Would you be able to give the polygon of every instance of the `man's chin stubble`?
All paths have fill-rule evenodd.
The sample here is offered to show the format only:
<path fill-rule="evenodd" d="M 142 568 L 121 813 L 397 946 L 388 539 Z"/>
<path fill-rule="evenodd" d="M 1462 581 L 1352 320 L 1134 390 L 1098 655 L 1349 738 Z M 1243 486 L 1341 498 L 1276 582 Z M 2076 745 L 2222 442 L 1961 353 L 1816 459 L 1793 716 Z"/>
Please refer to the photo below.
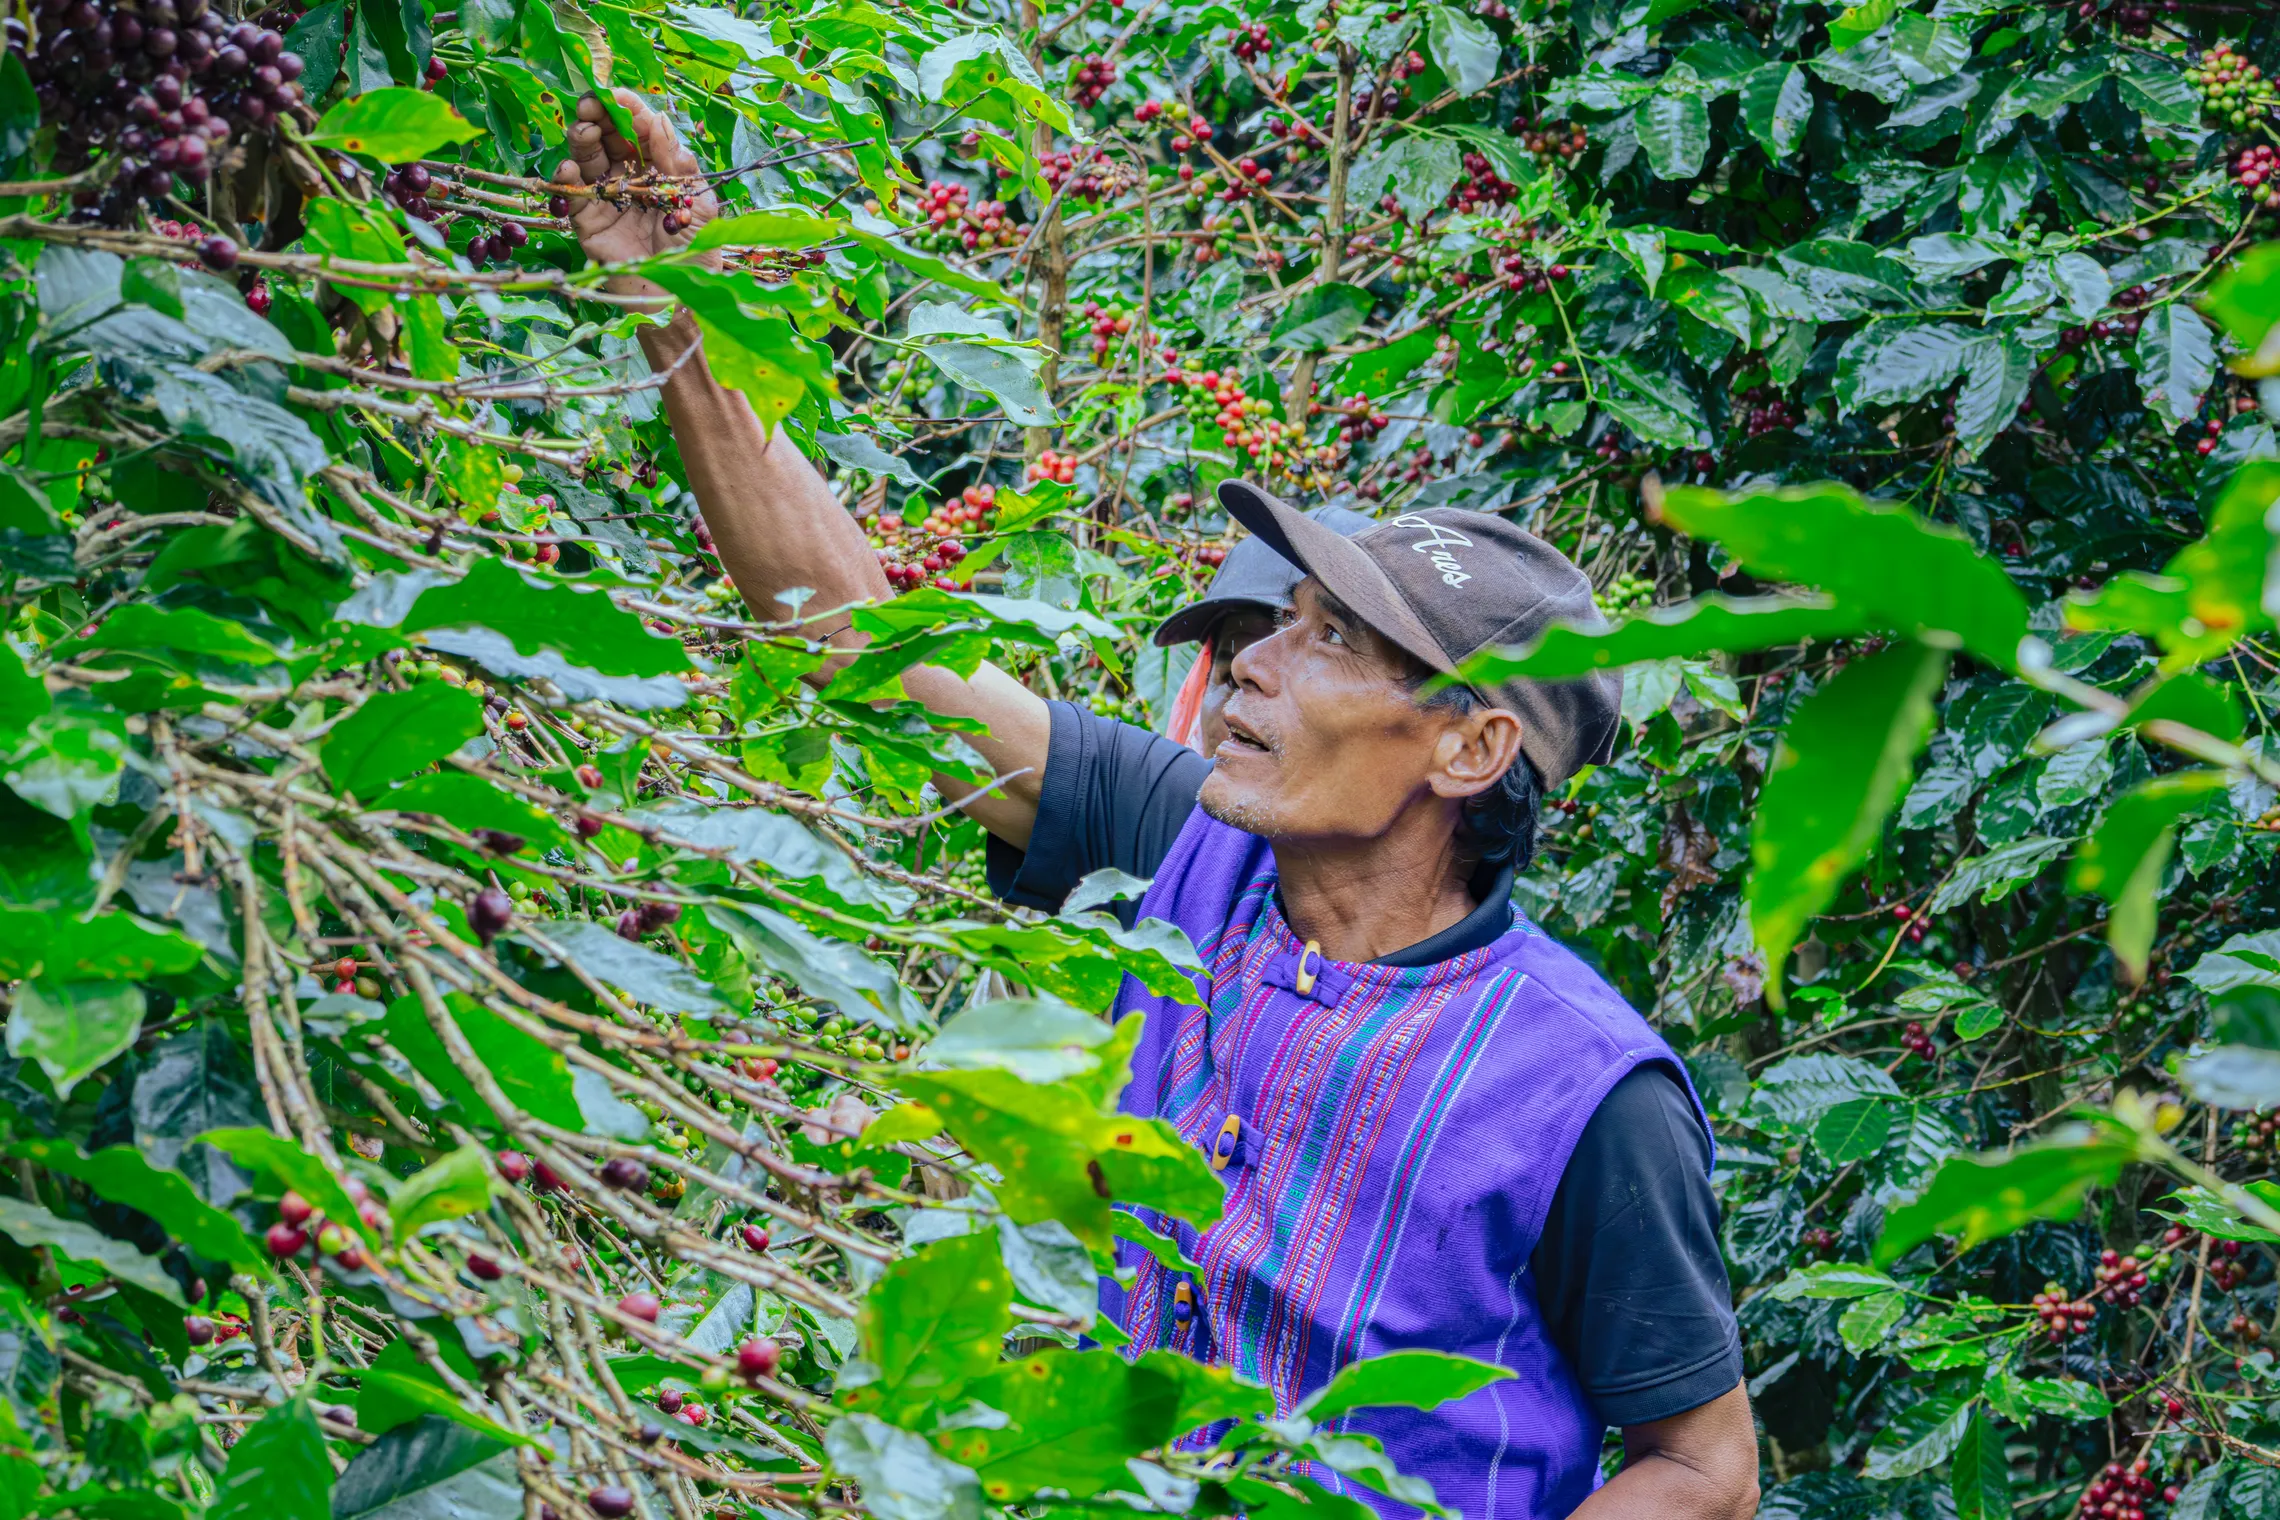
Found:
<path fill-rule="evenodd" d="M 1273 818 L 1271 809 L 1250 798 L 1215 796 L 1214 782 L 1221 779 L 1216 775 L 1207 779 L 1199 794 L 1198 803 L 1205 813 L 1216 821 L 1260 837 L 1271 837 Z"/>

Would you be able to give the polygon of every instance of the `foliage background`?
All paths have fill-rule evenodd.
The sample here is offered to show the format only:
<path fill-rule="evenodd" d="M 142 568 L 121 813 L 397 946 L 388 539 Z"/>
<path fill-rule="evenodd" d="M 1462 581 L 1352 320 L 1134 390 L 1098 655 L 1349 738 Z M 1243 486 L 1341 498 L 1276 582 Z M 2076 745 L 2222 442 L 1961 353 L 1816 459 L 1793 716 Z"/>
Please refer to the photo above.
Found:
<path fill-rule="evenodd" d="M 1127 1043 L 1094 1020 L 1126 972 L 1169 988 L 1193 952 L 1100 914 L 1112 882 L 1053 917 L 1001 911 L 980 892 L 980 838 L 925 789 L 969 754 L 897 702 L 899 669 L 996 657 L 1049 693 L 1158 723 L 1186 667 L 1145 640 L 1225 548 L 1211 486 L 1255 473 L 1296 499 L 1514 512 L 1590 570 L 1619 630 L 1500 659 L 1627 667 L 1624 751 L 1559 798 L 1525 897 L 1681 1047 L 1719 1124 L 1726 1247 L 1748 1341 L 1770 1516 L 2280 1512 L 2272 1418 L 2271 1106 L 2280 1103 L 2271 560 L 2280 261 L 2258 238 L 2280 26 L 2259 6 L 1640 0 L 1508 4 L 587 4 L 328 0 L 255 17 L 286 32 L 307 98 L 153 196 L 108 196 L 124 140 L 65 126 L 39 39 L 94 27 L 62 6 L 18 9 L 0 75 L 0 545 L 9 637 L 0 661 L 0 927 L 13 1194 L 0 1200 L 0 1491 L 11 1514 L 550 1517 L 846 1508 L 922 1520 L 1000 1509 L 1343 1510 L 1295 1461 L 1430 1501 L 1332 1426 L 1356 1402 L 1436 1402 L 1484 1374 L 1427 1359 L 1364 1368 L 1290 1423 L 1237 1422 L 1215 1467 L 1166 1443 L 1261 1396 L 1177 1359 L 1074 1350 L 1120 1199 L 1211 1218 L 1217 1190 L 1175 1137 L 1112 1116 Z M 712 557 L 624 307 L 578 253 L 549 186 L 567 103 L 607 82 L 667 108 L 708 174 L 605 186 L 630 206 L 725 202 L 694 247 L 641 265 L 700 318 L 714 368 L 825 465 L 905 594 L 857 616 L 877 644 L 818 697 L 798 628 L 753 622 Z"/>

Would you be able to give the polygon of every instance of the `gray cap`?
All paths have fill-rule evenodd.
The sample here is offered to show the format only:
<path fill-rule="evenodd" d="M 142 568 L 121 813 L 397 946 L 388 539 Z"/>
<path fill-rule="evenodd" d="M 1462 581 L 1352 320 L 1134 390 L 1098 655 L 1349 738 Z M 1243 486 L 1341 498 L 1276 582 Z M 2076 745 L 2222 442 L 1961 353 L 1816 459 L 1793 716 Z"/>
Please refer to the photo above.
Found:
<path fill-rule="evenodd" d="M 1154 643 L 1161 647 L 1196 641 L 1206 637 L 1219 619 L 1236 608 L 1261 607 L 1272 611 L 1288 608 L 1303 573 L 1260 538 L 1248 537 L 1231 547 L 1203 597 L 1175 611 L 1155 630 Z M 1374 520 L 1357 511 L 1334 505 L 1321 505 L 1302 515 L 1348 538 L 1375 526 Z"/>
<path fill-rule="evenodd" d="M 1401 514 L 1352 537 L 1342 536 L 1245 482 L 1230 480 L 1219 486 L 1219 499 L 1234 517 L 1378 631 L 1435 671 L 1453 674 L 1462 662 L 1484 648 L 1527 644 L 1554 624 L 1603 629 L 1587 577 L 1553 546 L 1500 517 L 1467 509 L 1439 507 Z M 1523 725 L 1522 747 L 1548 791 L 1562 784 L 1581 767 L 1610 759 L 1620 714 L 1621 682 L 1614 674 L 1601 673 L 1570 681 L 1515 680 L 1474 688 L 1493 705 L 1516 713 Z"/>

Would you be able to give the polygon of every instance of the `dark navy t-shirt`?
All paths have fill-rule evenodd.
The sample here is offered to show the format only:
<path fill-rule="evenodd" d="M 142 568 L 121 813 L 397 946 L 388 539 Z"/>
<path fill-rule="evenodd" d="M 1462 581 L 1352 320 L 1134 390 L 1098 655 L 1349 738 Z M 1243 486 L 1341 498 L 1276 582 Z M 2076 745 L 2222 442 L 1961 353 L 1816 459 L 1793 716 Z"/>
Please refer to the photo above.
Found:
<path fill-rule="evenodd" d="M 1617 1426 L 1642 1424 L 1680 1414 L 1729 1392 L 1742 1378 L 1742 1352 L 1719 1242 L 1706 1139 L 1681 1084 L 1665 1068 L 1648 1064 L 1626 1075 L 1600 1103 L 1571 1155 L 1531 1261 L 1540 1313 L 1604 1422 Z M 1145 730 L 1056 701 L 1037 820 L 1026 854 L 991 836 L 987 844 L 989 884 L 1003 900 L 1053 910 L 1087 873 L 1110 868 L 1152 876 L 1187 821 L 1212 763 L 1192 750 Z M 1510 868 L 1474 884 L 1480 902 L 1464 920 L 1381 961 L 1402 966 L 1430 965 L 1495 941 L 1512 925 Z M 1138 904 L 1128 899 L 1112 906 L 1129 927 Z"/>

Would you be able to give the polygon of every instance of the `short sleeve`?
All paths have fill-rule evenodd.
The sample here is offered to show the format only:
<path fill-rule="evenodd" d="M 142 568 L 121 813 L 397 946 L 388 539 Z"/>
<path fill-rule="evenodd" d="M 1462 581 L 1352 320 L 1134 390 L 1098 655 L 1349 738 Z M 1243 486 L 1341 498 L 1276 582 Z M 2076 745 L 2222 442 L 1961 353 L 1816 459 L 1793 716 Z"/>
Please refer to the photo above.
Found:
<path fill-rule="evenodd" d="M 1568 1359 L 1599 1417 L 1612 1427 L 1643 1424 L 1684 1413 L 1728 1392 L 1742 1380 L 1742 1351 L 1717 1231 L 1718 1205 L 1709 1180 L 1710 1142 L 1681 1083 L 1667 1068 L 1655 1063 L 1632 1070 L 1601 1102 L 1572 1153 L 1531 1261 L 1547 1331 Z"/>
<path fill-rule="evenodd" d="M 1212 763 L 1185 746 L 1131 724 L 1091 714 L 1065 702 L 1049 702 L 1050 737 L 1037 817 L 1026 853 L 992 836 L 987 843 L 988 883 L 997 896 L 1018 905 L 1055 910 L 1083 877 L 1096 870 L 1116 868 L 1141 877 L 1153 876 L 1193 810 Z M 1113 908 L 1128 925 L 1136 917 L 1137 903 L 1124 900 Z"/>

